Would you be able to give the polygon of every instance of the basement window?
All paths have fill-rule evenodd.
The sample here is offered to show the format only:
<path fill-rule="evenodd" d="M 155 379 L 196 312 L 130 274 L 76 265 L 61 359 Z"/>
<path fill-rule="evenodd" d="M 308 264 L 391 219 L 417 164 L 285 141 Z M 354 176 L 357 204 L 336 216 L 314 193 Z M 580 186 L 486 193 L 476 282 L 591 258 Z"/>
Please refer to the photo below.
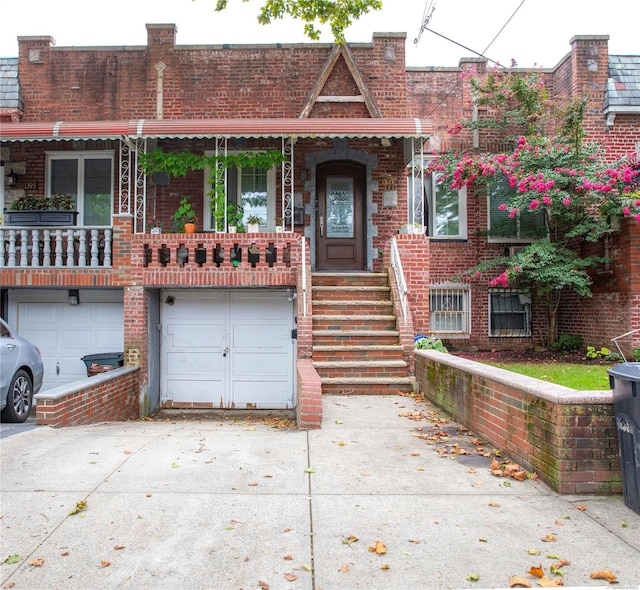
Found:
<path fill-rule="evenodd" d="M 505 289 L 489 291 L 489 307 L 490 337 L 531 337 L 531 298 L 529 293 L 521 291 Z"/>
<path fill-rule="evenodd" d="M 439 287 L 430 287 L 429 296 L 429 328 L 431 334 L 446 335 L 468 335 L 470 331 L 470 304 L 469 289 L 456 287 L 446 288 Z"/>

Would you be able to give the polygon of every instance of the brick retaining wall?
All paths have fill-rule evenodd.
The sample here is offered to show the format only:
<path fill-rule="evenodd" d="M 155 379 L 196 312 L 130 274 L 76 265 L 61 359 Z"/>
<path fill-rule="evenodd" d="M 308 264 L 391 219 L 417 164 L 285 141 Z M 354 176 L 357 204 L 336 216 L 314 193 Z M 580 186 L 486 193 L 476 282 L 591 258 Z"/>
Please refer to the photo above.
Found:
<path fill-rule="evenodd" d="M 577 391 L 451 355 L 430 351 L 415 351 L 416 377 L 422 393 L 451 416 L 528 470 L 536 472 L 540 478 L 558 492 L 568 494 L 620 493 L 622 489 L 612 391 Z"/>
<path fill-rule="evenodd" d="M 39 393 L 34 396 L 36 404 L 36 424 L 57 427 L 76 426 L 108 421 L 130 420 L 139 418 L 139 367 L 125 366 L 78 381 Z"/>

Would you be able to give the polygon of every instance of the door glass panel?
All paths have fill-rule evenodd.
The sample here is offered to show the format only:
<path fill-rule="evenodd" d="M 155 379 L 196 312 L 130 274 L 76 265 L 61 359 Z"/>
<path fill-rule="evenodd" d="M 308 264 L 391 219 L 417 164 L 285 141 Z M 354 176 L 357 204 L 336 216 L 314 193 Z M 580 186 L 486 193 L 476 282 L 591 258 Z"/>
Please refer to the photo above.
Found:
<path fill-rule="evenodd" d="M 327 178 L 327 185 L 326 210 L 326 234 L 327 238 L 350 238 L 354 237 L 354 194 L 353 179 L 337 178 Z"/>
<path fill-rule="evenodd" d="M 110 159 L 85 159 L 84 198 L 84 225 L 110 225 L 111 221 L 111 209 L 112 205 L 111 194 L 112 175 Z"/>
<path fill-rule="evenodd" d="M 51 195 L 70 195 L 75 199 L 77 195 L 78 185 L 78 159 L 55 159 L 51 161 Z"/>
<path fill-rule="evenodd" d="M 267 226 L 268 216 L 267 171 L 252 167 L 241 169 L 240 188 L 240 201 L 244 210 L 243 223 L 246 227 L 248 217 L 253 215 L 261 218 L 261 226 Z"/>

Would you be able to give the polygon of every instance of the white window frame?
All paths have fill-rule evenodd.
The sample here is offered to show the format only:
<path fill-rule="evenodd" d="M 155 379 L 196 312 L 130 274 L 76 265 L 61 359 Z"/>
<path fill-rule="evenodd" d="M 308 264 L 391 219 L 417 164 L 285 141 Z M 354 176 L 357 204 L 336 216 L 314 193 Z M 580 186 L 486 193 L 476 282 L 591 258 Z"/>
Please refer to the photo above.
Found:
<path fill-rule="evenodd" d="M 111 163 L 110 192 L 110 218 L 108 223 L 103 227 L 109 227 L 112 223 L 114 203 L 114 168 L 115 156 L 113 150 L 89 150 L 85 151 L 66 151 L 62 152 L 56 151 L 49 151 L 45 152 L 46 159 L 45 170 L 46 168 L 45 181 L 45 195 L 51 197 L 51 162 L 55 160 L 78 160 L 78 182 L 76 198 L 76 208 L 78 212 L 78 225 L 84 225 L 84 162 L 88 159 L 108 159 Z"/>
<path fill-rule="evenodd" d="M 469 338 L 471 331 L 471 292 L 469 286 L 455 283 L 445 283 L 429 286 L 429 333 L 450 338 Z M 462 309 L 434 309 L 432 297 L 439 296 L 445 297 L 452 295 L 456 297 L 462 296 Z M 434 329 L 435 319 L 435 314 L 441 314 L 442 318 L 445 318 L 447 313 L 454 315 L 461 318 L 460 329 Z M 444 319 L 445 325 L 448 321 Z"/>
<path fill-rule="evenodd" d="M 513 289 L 490 289 L 488 293 L 488 335 L 492 338 L 530 338 L 532 334 L 531 297 L 529 292 L 525 290 Z M 512 314 L 519 313 L 524 316 L 525 329 L 524 333 L 514 329 L 497 332 L 492 328 L 492 320 L 494 313 L 492 300 L 494 296 L 512 296 L 517 295 L 523 311 L 515 311 L 505 312 L 505 316 L 508 313 Z"/>
<path fill-rule="evenodd" d="M 510 236 L 492 236 L 491 231 L 492 209 L 491 204 L 492 198 L 490 181 L 487 184 L 487 216 L 488 242 L 493 243 L 531 244 L 547 236 L 533 237 L 520 237 L 520 212 L 516 213 L 515 219 L 516 221 L 516 235 Z M 541 215 L 541 209 L 536 212 Z"/>
<path fill-rule="evenodd" d="M 276 166 L 274 165 L 267 171 L 267 217 L 264 224 L 260 225 L 260 231 L 275 231 L 275 219 L 278 214 L 276 210 Z M 211 198 L 209 194 L 213 187 L 209 181 L 211 174 L 211 168 L 207 165 L 204 169 L 204 188 L 203 192 L 204 198 L 203 206 L 204 216 L 204 230 L 213 231 L 212 219 Z M 242 168 L 226 168 L 225 174 L 236 172 L 238 176 L 236 185 L 238 192 L 236 196 L 236 204 L 240 199 Z M 246 151 L 229 151 L 228 154 L 246 153 Z M 215 155 L 213 151 L 208 151 L 204 154 L 209 157 Z M 229 198 L 227 194 L 227 203 Z"/>
<path fill-rule="evenodd" d="M 465 186 L 457 190 L 458 198 L 458 232 L 455 234 L 436 234 L 436 218 L 435 214 L 437 201 L 437 194 L 438 178 L 443 174 L 436 172 L 429 174 L 424 174 L 424 185 L 423 187 L 420 178 L 414 178 L 414 191 L 422 191 L 422 219 L 412 219 L 417 215 L 411 215 L 411 211 L 416 205 L 417 198 L 410 196 L 409 211 L 410 211 L 409 222 L 416 221 L 422 221 L 423 227 L 428 221 L 427 234 L 434 239 L 443 240 L 456 240 L 467 239 L 468 234 L 467 219 L 467 187 Z M 425 168 L 429 165 L 429 160 L 425 160 L 423 164 Z"/>

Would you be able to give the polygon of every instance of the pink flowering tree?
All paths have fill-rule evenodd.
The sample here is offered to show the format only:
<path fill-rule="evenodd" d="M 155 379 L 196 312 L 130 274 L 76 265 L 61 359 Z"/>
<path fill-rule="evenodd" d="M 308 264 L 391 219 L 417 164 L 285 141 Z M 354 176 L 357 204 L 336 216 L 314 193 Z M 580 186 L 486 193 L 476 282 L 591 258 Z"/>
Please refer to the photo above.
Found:
<path fill-rule="evenodd" d="M 508 153 L 490 154 L 465 153 L 444 155 L 430 164 L 428 172 L 439 172 L 439 181 L 447 183 L 454 190 L 470 185 L 477 192 L 483 190 L 483 185 L 497 187 L 502 191 L 503 201 L 498 207 L 506 220 L 521 218 L 523 214 L 535 215 L 539 221 L 537 239 L 512 257 L 497 257 L 468 270 L 466 274 L 477 279 L 490 269 L 498 272 L 489 281 L 489 287 L 522 288 L 529 289 L 537 299 L 546 303 L 548 311 L 547 344 L 556 340 L 556 315 L 564 292 L 571 291 L 581 296 L 591 296 L 591 278 L 588 270 L 604 260 L 601 256 L 581 254 L 580 242 L 596 243 L 610 233 L 612 217 L 632 217 L 640 223 L 640 194 L 637 183 L 640 170 L 635 154 L 625 155 L 614 161 L 608 159 L 601 145 L 584 141 L 583 120 L 584 102 L 573 102 L 562 114 L 561 123 L 555 136 L 536 134 L 535 124 L 544 114 L 540 107 L 545 94 L 540 86 L 540 101 L 528 100 L 519 113 L 516 104 L 507 117 L 508 125 L 519 122 L 531 135 L 522 135 L 514 141 L 514 149 Z M 529 83 L 525 88 L 535 93 L 535 85 Z M 525 85 L 518 83 L 521 90 Z"/>

